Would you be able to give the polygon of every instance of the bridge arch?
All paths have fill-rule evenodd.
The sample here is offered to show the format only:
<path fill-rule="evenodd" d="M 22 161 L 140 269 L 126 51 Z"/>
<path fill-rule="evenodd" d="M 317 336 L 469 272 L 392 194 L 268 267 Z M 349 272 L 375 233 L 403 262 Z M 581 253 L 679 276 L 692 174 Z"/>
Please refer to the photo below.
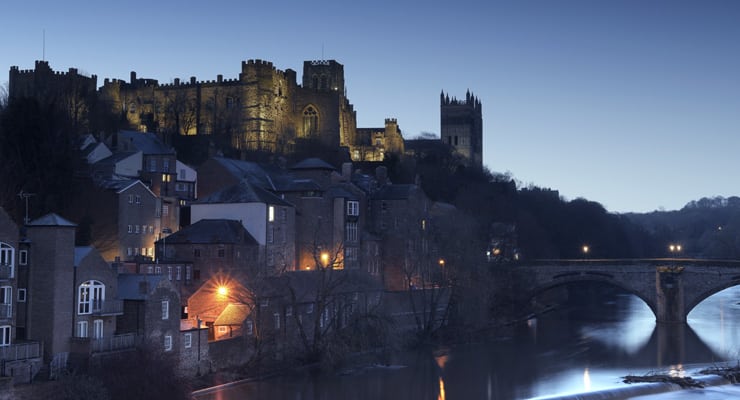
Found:
<path fill-rule="evenodd" d="M 651 311 L 657 320 L 657 309 L 654 301 L 635 289 L 631 285 L 623 283 L 608 274 L 568 274 L 571 276 L 554 276 L 552 281 L 537 285 L 530 290 L 528 296 L 528 301 L 545 292 L 556 288 L 572 284 L 581 283 L 600 283 L 616 287 L 627 293 L 634 295 L 642 301 Z"/>
<path fill-rule="evenodd" d="M 722 283 L 702 291 L 694 295 L 686 302 L 685 309 L 685 317 L 688 317 L 691 311 L 708 298 L 726 289 L 734 287 L 740 285 L 740 275 L 732 277 L 730 281 L 722 282 Z"/>

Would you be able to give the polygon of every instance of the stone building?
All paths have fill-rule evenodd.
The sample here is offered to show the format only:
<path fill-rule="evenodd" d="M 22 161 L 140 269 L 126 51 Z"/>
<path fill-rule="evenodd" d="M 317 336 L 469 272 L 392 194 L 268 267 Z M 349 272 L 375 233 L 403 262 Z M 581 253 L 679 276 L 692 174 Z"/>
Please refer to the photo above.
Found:
<path fill-rule="evenodd" d="M 441 140 L 454 148 L 456 152 L 466 158 L 472 166 L 482 167 L 482 148 L 483 144 L 482 127 L 482 108 L 480 100 L 468 91 L 465 100 L 459 100 L 442 92 L 440 96 Z"/>

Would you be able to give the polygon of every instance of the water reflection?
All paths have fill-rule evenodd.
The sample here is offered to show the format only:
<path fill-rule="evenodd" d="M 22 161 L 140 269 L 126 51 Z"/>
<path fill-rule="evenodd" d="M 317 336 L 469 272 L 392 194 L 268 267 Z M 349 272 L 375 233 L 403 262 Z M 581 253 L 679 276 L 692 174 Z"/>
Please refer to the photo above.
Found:
<path fill-rule="evenodd" d="M 689 315 L 689 325 L 655 325 L 654 315 L 639 298 L 629 295 L 620 295 L 603 304 L 589 304 L 585 309 L 565 310 L 548 314 L 524 324 L 502 340 L 458 346 L 441 350 L 430 349 L 394 355 L 390 366 L 379 366 L 336 374 L 309 374 L 279 378 L 232 387 L 219 395 L 198 396 L 199 399 L 250 400 L 275 399 L 327 400 L 351 398 L 361 400 L 380 399 L 522 399 L 598 390 L 622 386 L 621 377 L 631 374 L 643 374 L 661 369 L 681 377 L 696 364 L 737 359 L 740 343 L 740 287 L 707 299 Z"/>

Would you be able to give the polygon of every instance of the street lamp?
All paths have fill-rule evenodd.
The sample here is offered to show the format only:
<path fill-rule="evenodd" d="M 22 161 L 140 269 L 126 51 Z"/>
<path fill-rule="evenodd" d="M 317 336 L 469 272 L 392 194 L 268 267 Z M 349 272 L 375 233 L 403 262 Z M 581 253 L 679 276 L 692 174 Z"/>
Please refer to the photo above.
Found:
<path fill-rule="evenodd" d="M 439 262 L 440 267 L 444 267 L 445 265 L 445 260 L 443 259 L 439 259 L 438 264 Z"/>
<path fill-rule="evenodd" d="M 589 250 L 590 252 L 590 247 L 587 245 L 583 245 L 581 249 L 585 259 L 586 258 L 588 257 Z"/>
<path fill-rule="evenodd" d="M 672 256 L 681 252 L 682 248 L 683 247 L 679 244 L 669 244 L 668 249 Z"/>
<path fill-rule="evenodd" d="M 320 256 L 320 257 L 322 263 L 325 268 L 328 266 L 329 258 L 329 254 L 326 252 L 322 252 Z"/>

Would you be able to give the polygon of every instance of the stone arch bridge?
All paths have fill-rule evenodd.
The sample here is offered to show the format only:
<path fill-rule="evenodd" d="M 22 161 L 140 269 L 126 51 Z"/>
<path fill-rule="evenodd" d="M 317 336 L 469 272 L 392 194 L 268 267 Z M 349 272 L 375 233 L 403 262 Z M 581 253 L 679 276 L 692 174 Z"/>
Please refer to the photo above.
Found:
<path fill-rule="evenodd" d="M 539 260 L 519 263 L 501 268 L 500 272 L 510 271 L 526 280 L 525 293 L 520 294 L 532 297 L 548 289 L 574 282 L 602 282 L 616 286 L 636 295 L 646 303 L 656 316 L 656 323 L 685 323 L 689 312 L 706 298 L 724 289 L 740 284 L 740 261 L 662 258 L 658 259 L 562 260 Z"/>

